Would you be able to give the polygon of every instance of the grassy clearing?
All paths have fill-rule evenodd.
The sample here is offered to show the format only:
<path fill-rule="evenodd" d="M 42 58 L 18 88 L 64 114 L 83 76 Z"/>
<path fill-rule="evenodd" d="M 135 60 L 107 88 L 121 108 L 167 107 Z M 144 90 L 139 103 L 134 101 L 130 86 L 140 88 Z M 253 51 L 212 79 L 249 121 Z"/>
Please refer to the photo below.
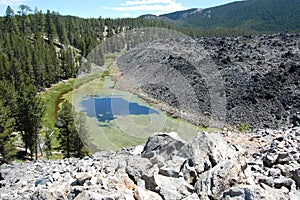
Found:
<path fill-rule="evenodd" d="M 56 108 L 56 103 L 60 96 L 64 93 L 73 89 L 75 81 L 74 79 L 70 79 L 70 80 L 56 84 L 46 91 L 42 93 L 41 94 L 42 99 L 44 99 L 45 107 L 45 114 L 43 118 L 43 125 L 44 127 L 48 127 L 49 129 L 54 130 L 55 128 L 56 120 L 55 115 L 56 117 L 56 111 L 55 106 Z"/>
<path fill-rule="evenodd" d="M 110 72 L 110 67 L 112 66 L 116 59 L 120 54 L 109 54 L 105 56 L 105 70 L 101 72 L 96 72 L 92 74 L 84 76 L 85 77 L 79 78 L 66 80 L 59 83 L 55 84 L 50 88 L 46 91 L 41 93 L 41 97 L 44 101 L 45 105 L 45 114 L 43 118 L 43 122 L 42 124 L 45 130 L 47 129 L 55 132 L 52 138 L 52 142 L 53 148 L 58 147 L 58 139 L 57 141 L 58 129 L 56 128 L 57 114 L 58 110 L 59 112 L 60 105 L 63 100 L 67 100 L 71 102 L 73 101 L 73 97 L 74 91 L 80 88 L 86 90 L 94 86 L 99 90 L 103 87 L 104 83 L 103 83 L 106 76 L 109 76 Z M 81 88 L 84 84 L 86 87 Z M 92 84 L 86 84 L 90 82 Z"/>
<path fill-rule="evenodd" d="M 46 109 L 45 111 L 45 115 L 43 119 L 43 126 L 46 127 L 50 128 L 51 130 L 55 130 L 56 120 L 56 114 L 58 110 L 57 107 L 64 99 L 69 100 L 71 103 L 71 98 L 65 98 L 65 95 L 70 95 L 70 94 L 74 89 L 78 88 L 85 83 L 86 83 L 93 80 L 98 79 L 102 76 L 103 72 L 97 72 L 90 75 L 85 76 L 81 78 L 73 79 L 56 84 L 46 91 L 42 93 L 41 94 L 42 99 L 44 99 Z"/>
<path fill-rule="evenodd" d="M 45 105 L 45 114 L 43 118 L 43 125 L 44 129 L 47 129 L 51 131 L 54 131 L 54 135 L 52 137 L 52 146 L 55 150 L 58 146 L 59 142 L 57 138 L 58 134 L 58 130 L 56 126 L 57 117 L 57 113 L 60 107 L 61 102 L 66 99 L 71 102 L 72 100 L 70 96 L 70 98 L 66 98 L 65 95 L 70 95 L 74 89 L 79 87 L 83 84 L 90 81 L 100 78 L 102 73 L 98 72 L 81 78 L 73 79 L 56 84 L 41 94 L 42 99 L 44 99 Z M 57 156 L 58 155 L 54 156 L 56 158 Z"/>

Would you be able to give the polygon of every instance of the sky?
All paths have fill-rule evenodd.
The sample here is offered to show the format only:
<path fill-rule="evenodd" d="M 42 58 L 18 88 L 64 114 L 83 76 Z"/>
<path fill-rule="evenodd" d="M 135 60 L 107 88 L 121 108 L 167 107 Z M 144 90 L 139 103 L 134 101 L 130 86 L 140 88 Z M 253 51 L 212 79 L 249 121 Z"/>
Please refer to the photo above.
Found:
<path fill-rule="evenodd" d="M 0 14 L 1 16 L 5 15 L 6 8 L 9 5 L 14 9 L 15 13 L 19 10 L 18 8 L 20 4 L 29 5 L 32 10 L 36 8 L 43 11 L 44 13 L 48 10 L 58 12 L 62 15 L 71 15 L 86 18 L 97 18 L 101 16 L 103 18 L 114 18 L 133 17 L 137 17 L 144 14 L 153 14 L 157 15 L 193 8 L 206 8 L 220 5 L 228 3 L 235 1 L 236 0 L 0 0 Z"/>

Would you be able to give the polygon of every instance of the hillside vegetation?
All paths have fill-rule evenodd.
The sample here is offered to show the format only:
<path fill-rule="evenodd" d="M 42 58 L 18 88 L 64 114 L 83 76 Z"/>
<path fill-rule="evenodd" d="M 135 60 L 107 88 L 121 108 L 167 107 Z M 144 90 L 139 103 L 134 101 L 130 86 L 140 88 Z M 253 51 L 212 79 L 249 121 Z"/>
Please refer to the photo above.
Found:
<path fill-rule="evenodd" d="M 280 0 L 247 0 L 245 1 L 240 1 L 216 7 L 209 8 L 201 10 L 193 9 L 162 15 L 156 18 L 152 16 L 151 19 L 171 22 L 171 23 L 185 28 L 200 29 L 218 29 L 222 28 L 237 29 L 259 32 L 273 32 L 296 31 L 300 30 L 300 0 L 288 0 L 284 1 Z M 143 17 L 149 18 L 149 16 L 145 16 Z"/>

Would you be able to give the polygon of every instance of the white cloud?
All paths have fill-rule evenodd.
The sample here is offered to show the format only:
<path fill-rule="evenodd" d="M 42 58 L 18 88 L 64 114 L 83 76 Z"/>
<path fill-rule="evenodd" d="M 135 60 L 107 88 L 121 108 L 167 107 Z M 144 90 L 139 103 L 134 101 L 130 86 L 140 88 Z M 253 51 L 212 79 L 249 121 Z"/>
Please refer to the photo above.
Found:
<path fill-rule="evenodd" d="M 135 0 L 133 1 L 127 1 L 119 7 L 113 7 L 112 10 L 119 11 L 149 11 L 157 13 L 164 13 L 177 11 L 182 10 L 184 10 L 184 8 L 181 3 L 174 2 L 176 1 L 174 0 Z"/>
<path fill-rule="evenodd" d="M 173 2 L 173 0 L 137 0 L 133 1 L 126 1 L 125 4 L 120 4 L 123 6 L 141 5 L 157 4 L 169 4 Z"/>
<path fill-rule="evenodd" d="M 129 13 L 125 13 L 124 12 L 123 17 L 131 17 L 131 14 Z"/>
<path fill-rule="evenodd" d="M 19 5 L 23 4 L 26 0 L 0 0 L 0 5 Z"/>

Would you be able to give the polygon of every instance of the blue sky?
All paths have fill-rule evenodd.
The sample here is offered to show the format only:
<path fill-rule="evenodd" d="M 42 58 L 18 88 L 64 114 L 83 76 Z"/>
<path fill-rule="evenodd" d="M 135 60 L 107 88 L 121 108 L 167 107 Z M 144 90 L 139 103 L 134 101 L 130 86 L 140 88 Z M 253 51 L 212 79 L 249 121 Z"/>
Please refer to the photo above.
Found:
<path fill-rule="evenodd" d="M 24 4 L 29 6 L 33 9 L 36 7 L 44 12 L 48 9 L 51 11 L 56 11 L 63 15 L 72 15 L 86 18 L 90 18 L 92 17 L 97 18 L 101 15 L 103 18 L 112 17 L 110 18 L 129 17 L 137 17 L 143 14 L 162 14 L 192 8 L 206 8 L 224 4 L 235 1 L 233 0 L 0 0 L 0 15 L 4 16 L 7 6 L 10 5 L 16 12 L 18 9 L 18 5 Z"/>

